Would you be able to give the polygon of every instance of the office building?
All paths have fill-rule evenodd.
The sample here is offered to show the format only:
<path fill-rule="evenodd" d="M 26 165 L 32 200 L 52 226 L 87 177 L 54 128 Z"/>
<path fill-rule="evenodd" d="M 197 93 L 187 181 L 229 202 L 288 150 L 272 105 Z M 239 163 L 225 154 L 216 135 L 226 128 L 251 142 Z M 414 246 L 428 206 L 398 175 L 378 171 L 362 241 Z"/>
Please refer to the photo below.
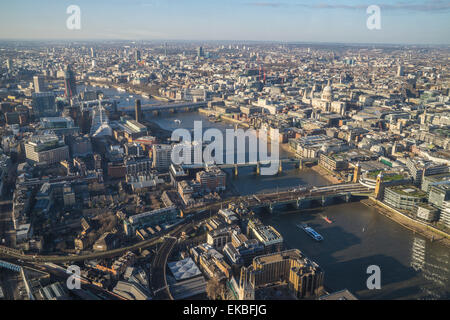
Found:
<path fill-rule="evenodd" d="M 42 128 L 45 129 L 64 129 L 73 128 L 74 126 L 74 122 L 72 118 L 68 117 L 45 117 L 40 119 L 40 123 Z"/>
<path fill-rule="evenodd" d="M 339 291 L 324 295 L 319 298 L 319 300 L 328 300 L 335 301 L 354 300 L 358 300 L 348 289 L 344 289 Z"/>
<path fill-rule="evenodd" d="M 53 135 L 48 135 L 42 136 L 32 136 L 25 144 L 25 148 L 26 158 L 37 163 L 42 164 L 48 164 L 48 165 L 60 162 L 60 161 L 69 159 L 69 148 L 64 143 L 64 141 L 60 140 L 57 136 Z"/>
<path fill-rule="evenodd" d="M 64 205 L 65 207 L 69 207 L 73 206 L 76 202 L 75 197 L 75 193 L 71 185 L 69 184 L 65 184 L 63 188 L 63 195 Z"/>
<path fill-rule="evenodd" d="M 80 94 L 81 100 L 86 101 L 90 101 L 97 100 L 98 98 L 98 94 L 100 94 L 96 91 L 90 90 L 89 91 L 85 89 L 84 91 L 80 92 Z"/>
<path fill-rule="evenodd" d="M 11 71 L 12 67 L 13 69 L 13 64 L 12 59 L 9 59 L 9 57 L 6 61 L 6 67 L 8 71 Z"/>
<path fill-rule="evenodd" d="M 243 270 L 247 273 L 247 277 L 256 289 L 271 284 L 286 282 L 288 286 L 295 294 L 297 298 L 306 298 L 318 296 L 323 291 L 324 273 L 320 266 L 303 255 L 301 251 L 296 249 L 270 254 L 257 257 L 253 260 L 253 264 L 248 268 Z"/>
<path fill-rule="evenodd" d="M 427 222 L 433 222 L 437 220 L 439 216 L 439 210 L 435 207 L 429 204 L 430 203 L 426 203 L 422 202 L 424 203 L 418 203 L 417 206 L 417 210 L 416 215 L 418 219 L 423 220 Z"/>
<path fill-rule="evenodd" d="M 84 135 L 86 136 L 80 136 L 72 137 L 69 139 L 69 143 L 71 152 L 73 158 L 78 157 L 85 157 L 93 154 L 93 150 L 91 141 L 88 135 Z"/>
<path fill-rule="evenodd" d="M 438 185 L 446 182 L 450 182 L 450 171 L 446 173 L 438 174 L 434 175 L 424 176 L 422 180 L 422 185 L 421 189 L 426 192 L 428 193 L 430 191 L 430 187 L 433 185 Z"/>
<path fill-rule="evenodd" d="M 41 76 L 35 76 L 33 77 L 34 89 L 35 93 L 45 92 L 47 91 L 46 88 L 44 80 Z"/>
<path fill-rule="evenodd" d="M 226 190 L 226 175 L 220 168 L 216 167 L 207 167 L 205 171 L 201 171 L 196 174 L 196 180 L 201 184 L 201 189 L 207 192 L 218 192 Z"/>
<path fill-rule="evenodd" d="M 138 63 L 141 61 L 141 52 L 140 50 L 136 50 L 135 53 L 135 62 Z"/>
<path fill-rule="evenodd" d="M 449 229 L 450 229 L 450 201 L 444 201 L 443 205 L 443 209 L 440 214 L 439 222 L 445 227 Z"/>
<path fill-rule="evenodd" d="M 77 96 L 76 80 L 74 72 L 72 70 L 70 65 L 67 65 L 66 69 L 64 73 L 65 96 L 66 98 L 71 99 L 71 98 Z"/>
<path fill-rule="evenodd" d="M 406 165 L 411 175 L 414 180 L 415 185 L 421 186 L 423 181 L 424 177 L 436 175 L 441 174 L 449 173 L 449 166 L 442 164 L 437 164 L 430 161 L 426 161 L 422 159 L 407 158 Z"/>
<path fill-rule="evenodd" d="M 328 155 L 322 154 L 320 156 L 319 165 L 331 171 L 341 171 L 347 169 L 348 165 L 348 160 L 343 157 L 339 154 L 332 154 Z"/>
<path fill-rule="evenodd" d="M 399 77 L 404 76 L 404 66 L 400 65 L 398 65 L 397 72 L 397 76 Z"/>
<path fill-rule="evenodd" d="M 129 158 L 124 161 L 124 163 L 126 170 L 126 174 L 131 176 L 148 175 L 152 172 L 152 162 L 150 159 L 146 158 Z"/>
<path fill-rule="evenodd" d="M 283 247 L 283 238 L 277 230 L 271 226 L 263 225 L 260 221 L 256 219 L 252 219 L 248 224 L 248 232 L 250 236 L 256 239 L 264 245 L 265 251 L 266 253 L 277 252 L 281 251 Z"/>
<path fill-rule="evenodd" d="M 427 194 L 418 188 L 413 185 L 398 185 L 394 186 L 386 187 L 384 191 L 384 197 L 383 201 L 394 208 L 413 212 L 417 212 L 417 205 L 420 203 L 425 201 L 427 197 Z"/>
<path fill-rule="evenodd" d="M 200 58 L 204 57 L 204 53 L 203 48 L 201 45 L 199 48 L 198 46 L 197 53 L 197 57 Z"/>
<path fill-rule="evenodd" d="M 39 93 L 33 93 L 32 96 L 32 105 L 33 111 L 38 117 L 53 116 L 57 114 L 57 108 L 55 100 L 55 96 L 53 93 L 49 92 L 41 92 Z"/>
<path fill-rule="evenodd" d="M 428 202 L 433 205 L 437 208 L 441 210 L 445 209 L 444 208 L 443 205 L 445 201 L 449 201 L 450 199 L 450 181 L 443 181 L 442 183 L 438 184 L 431 185 L 429 191 L 428 198 Z"/>
<path fill-rule="evenodd" d="M 118 122 L 116 123 L 117 125 L 115 131 L 114 129 L 115 134 L 122 133 L 124 137 L 129 141 L 127 142 L 132 142 L 138 138 L 146 136 L 148 133 L 147 127 L 139 122 L 134 120 L 128 119 L 127 120 Z"/>
<path fill-rule="evenodd" d="M 226 227 L 228 228 L 224 228 L 212 230 L 207 233 L 207 243 L 215 248 L 222 250 L 225 245 L 226 244 L 231 241 L 231 237 L 233 230 L 237 230 L 237 228 L 235 227 Z"/>
<path fill-rule="evenodd" d="M 160 145 L 153 145 L 152 148 L 153 164 L 153 168 L 154 168 L 158 170 L 164 170 L 169 169 L 170 166 L 172 162 L 171 160 L 172 146 L 170 145 L 162 145 L 158 144 Z"/>
<path fill-rule="evenodd" d="M 255 239 L 248 239 L 244 234 L 237 232 L 232 232 L 232 243 L 226 243 L 223 249 L 223 252 L 231 264 L 239 265 L 244 266 L 248 266 L 256 256 L 262 255 L 266 253 L 264 245 Z"/>
<path fill-rule="evenodd" d="M 174 206 L 164 208 L 151 211 L 131 216 L 128 220 L 129 226 L 134 230 L 138 230 L 138 229 L 150 227 L 165 223 L 169 223 L 174 222 L 178 215 L 178 209 Z"/>

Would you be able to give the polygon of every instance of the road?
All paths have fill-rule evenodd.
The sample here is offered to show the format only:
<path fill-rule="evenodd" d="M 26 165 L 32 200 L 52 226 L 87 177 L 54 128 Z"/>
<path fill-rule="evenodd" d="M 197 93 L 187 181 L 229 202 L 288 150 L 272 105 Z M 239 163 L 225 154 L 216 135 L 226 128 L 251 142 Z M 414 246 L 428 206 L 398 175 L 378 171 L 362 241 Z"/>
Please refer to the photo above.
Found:
<path fill-rule="evenodd" d="M 166 278 L 166 266 L 168 258 L 173 248 L 177 242 L 177 239 L 172 237 L 167 237 L 162 245 L 158 251 L 153 263 L 152 268 L 151 285 L 155 300 L 170 300 L 170 293 L 167 285 Z"/>
<path fill-rule="evenodd" d="M 188 225 L 183 225 L 177 228 L 172 237 L 166 237 L 165 240 L 158 251 L 153 262 L 152 267 L 151 288 L 154 294 L 154 300 L 173 300 L 173 298 L 168 287 L 167 282 L 166 274 L 167 262 L 171 252 L 175 246 L 182 233 L 194 225 L 192 224 L 186 224 Z"/>

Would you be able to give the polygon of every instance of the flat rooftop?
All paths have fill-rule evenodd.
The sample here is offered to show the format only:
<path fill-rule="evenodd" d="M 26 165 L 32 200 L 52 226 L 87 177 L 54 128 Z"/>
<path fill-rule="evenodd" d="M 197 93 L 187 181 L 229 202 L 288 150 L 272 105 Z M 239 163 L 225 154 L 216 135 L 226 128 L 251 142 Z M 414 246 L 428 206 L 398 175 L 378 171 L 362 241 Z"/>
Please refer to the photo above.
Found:
<path fill-rule="evenodd" d="M 295 259 L 300 260 L 305 258 L 301 253 L 300 251 L 296 249 L 292 249 L 292 250 L 283 251 L 283 252 L 276 253 L 260 256 L 255 258 L 254 261 L 261 264 L 272 263 L 283 260 L 288 259 Z"/>
<path fill-rule="evenodd" d="M 319 300 L 358 300 L 349 290 L 345 289 L 340 291 L 339 291 L 325 295 L 320 297 Z"/>

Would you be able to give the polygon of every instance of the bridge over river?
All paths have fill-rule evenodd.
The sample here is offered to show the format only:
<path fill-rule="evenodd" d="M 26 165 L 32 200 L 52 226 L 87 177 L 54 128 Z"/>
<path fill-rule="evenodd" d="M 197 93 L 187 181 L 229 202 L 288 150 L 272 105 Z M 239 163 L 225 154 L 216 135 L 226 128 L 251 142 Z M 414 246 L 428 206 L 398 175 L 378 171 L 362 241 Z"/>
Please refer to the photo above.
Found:
<path fill-rule="evenodd" d="M 293 206 L 297 209 L 301 209 L 310 208 L 315 203 L 324 206 L 331 205 L 337 200 L 348 202 L 351 201 L 352 197 L 368 196 L 373 195 L 372 190 L 359 184 L 341 184 L 329 186 L 308 188 L 302 188 L 276 193 L 249 196 L 245 200 L 248 207 L 254 209 L 266 208 L 273 212 L 277 208 L 289 205 Z"/>
<path fill-rule="evenodd" d="M 255 162 L 248 162 L 228 164 L 210 164 L 216 166 L 222 169 L 234 169 L 233 174 L 238 177 L 239 172 L 239 168 L 249 167 L 253 167 L 257 175 L 261 175 L 261 167 L 266 167 L 271 165 L 272 163 L 276 165 L 278 169 L 278 173 L 281 173 L 283 169 L 283 163 L 296 163 L 296 168 L 303 169 L 306 164 L 317 163 L 318 159 L 316 158 L 304 158 L 300 159 L 290 158 L 283 158 L 285 159 L 271 160 L 263 160 Z M 185 169 L 199 169 L 204 168 L 209 164 L 202 163 L 200 164 L 184 164 L 181 166 Z"/>
<path fill-rule="evenodd" d="M 207 102 L 181 102 L 183 103 L 167 104 L 154 104 L 142 105 L 141 108 L 142 112 L 153 112 L 158 113 L 162 111 L 173 113 L 179 111 L 185 112 L 199 109 L 207 106 Z M 133 113 L 135 112 L 135 106 L 118 106 L 117 109 L 119 111 Z"/>

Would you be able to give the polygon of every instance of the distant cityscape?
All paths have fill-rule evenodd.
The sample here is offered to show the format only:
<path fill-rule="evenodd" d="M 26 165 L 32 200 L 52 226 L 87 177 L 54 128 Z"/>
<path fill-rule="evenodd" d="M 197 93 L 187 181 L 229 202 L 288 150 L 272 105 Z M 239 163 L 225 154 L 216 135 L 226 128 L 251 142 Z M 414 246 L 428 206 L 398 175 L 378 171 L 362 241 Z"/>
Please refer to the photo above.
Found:
<path fill-rule="evenodd" d="M 329 300 L 450 298 L 450 89 L 449 46 L 422 46 L 247 42 L 83 41 L 61 42 L 0 41 L 0 300 Z M 173 131 L 181 127 L 193 133 L 193 121 L 202 121 L 204 129 L 268 132 L 270 144 L 279 143 L 280 155 L 275 176 L 264 176 L 265 161 L 197 163 L 174 163 L 173 152 L 181 141 L 172 140 Z M 412 277 L 420 277 L 421 286 L 403 294 L 393 286 L 397 264 L 413 274 L 397 285 L 414 287 Z M 366 284 L 368 266 L 381 265 L 381 289 L 378 297 Z M 381 244 L 380 235 L 412 250 L 410 262 L 392 250 L 397 243 Z M 187 148 L 202 155 L 209 145 L 193 140 Z M 351 282 L 350 276 L 337 277 L 339 263 L 358 280 Z M 74 269 L 80 287 L 68 287 L 71 274 Z M 245 159 L 250 159 L 251 142 L 245 145 Z M 385 285 L 382 274 L 390 274 L 390 282 Z M 440 258 L 431 264 L 431 252 Z M 377 260 L 384 252 L 391 259 Z M 352 265 L 349 261 L 368 258 Z M 340 249 L 330 247 L 343 242 Z"/>

